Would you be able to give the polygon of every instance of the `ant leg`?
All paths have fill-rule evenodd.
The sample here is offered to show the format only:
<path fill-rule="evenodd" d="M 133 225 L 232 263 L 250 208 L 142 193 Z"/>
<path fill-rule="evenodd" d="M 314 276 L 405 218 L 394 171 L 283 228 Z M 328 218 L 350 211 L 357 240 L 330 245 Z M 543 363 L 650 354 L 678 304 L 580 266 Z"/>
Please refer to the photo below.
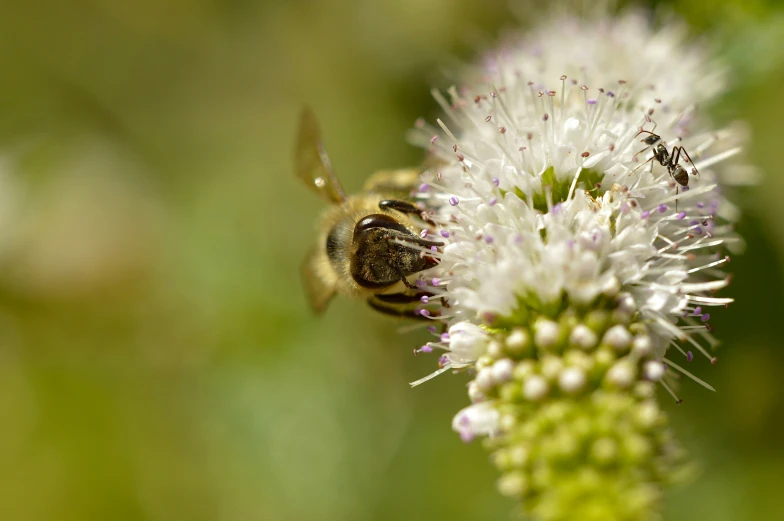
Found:
<path fill-rule="evenodd" d="M 668 173 L 673 181 L 674 186 L 675 184 L 676 190 L 675 207 L 676 213 L 678 210 L 678 204 L 679 184 L 676 179 L 673 173 L 674 168 L 673 164 L 678 164 L 676 163 L 672 163 L 673 157 L 677 162 L 678 155 L 673 155 L 675 156 L 670 156 L 669 162 L 664 165 L 667 167 Z M 673 150 L 674 154 L 676 152 L 675 147 Z"/>
<path fill-rule="evenodd" d="M 651 162 L 654 158 L 653 156 L 647 160 L 643 163 L 630 172 L 629 175 L 630 176 L 639 169 L 646 165 L 647 163 Z"/>
<path fill-rule="evenodd" d="M 635 153 L 633 156 L 634 157 L 638 156 L 639 154 L 644 152 L 650 149 L 653 145 L 647 145 L 647 146 Z"/>
<path fill-rule="evenodd" d="M 378 294 L 373 297 L 381 302 L 393 304 L 406 304 L 420 301 L 422 297 L 429 297 L 434 295 L 428 292 L 418 292 L 415 294 L 398 293 L 386 294 Z"/>
<path fill-rule="evenodd" d="M 679 163 L 681 150 L 684 148 L 679 146 L 674 146 L 667 166 L 671 171 Z"/>
<path fill-rule="evenodd" d="M 687 162 L 691 164 L 692 166 L 693 175 L 695 175 L 699 180 L 699 173 L 690 157 L 687 152 L 683 146 L 680 147 L 680 148 L 683 154 L 686 156 Z"/>
<path fill-rule="evenodd" d="M 640 128 L 638 132 L 635 136 L 636 137 L 643 133 L 648 134 L 649 134 L 658 138 L 657 141 L 660 139 L 660 136 L 651 131 L 643 130 L 645 129 Z M 640 141 L 643 141 L 650 138 L 643 138 L 645 139 Z M 654 124 L 654 128 L 655 130 L 655 126 Z"/>
<path fill-rule="evenodd" d="M 641 126 L 639 127 L 639 131 L 637 135 L 638 135 L 643 132 L 648 132 L 646 133 L 654 134 L 654 132 L 657 126 L 657 122 L 653 120 L 648 116 L 645 117 L 646 122 L 651 122 L 653 123 L 653 127 L 651 131 L 644 131 L 643 127 Z M 644 122 L 643 125 L 645 124 Z"/>
<path fill-rule="evenodd" d="M 678 203 L 679 187 L 677 181 L 676 183 L 676 190 L 675 207 L 675 211 L 678 212 Z"/>

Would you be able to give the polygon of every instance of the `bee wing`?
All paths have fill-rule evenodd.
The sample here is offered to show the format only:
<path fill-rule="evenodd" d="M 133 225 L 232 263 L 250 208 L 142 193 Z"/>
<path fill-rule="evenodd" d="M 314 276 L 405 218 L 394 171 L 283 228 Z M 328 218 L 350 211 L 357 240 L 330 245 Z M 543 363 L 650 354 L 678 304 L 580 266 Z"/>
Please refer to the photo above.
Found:
<path fill-rule="evenodd" d="M 346 198 L 342 188 L 334 172 L 322 141 L 322 137 L 315 114 L 309 107 L 302 110 L 296 144 L 294 162 L 296 176 L 331 203 L 342 203 Z"/>
<path fill-rule="evenodd" d="M 318 314 L 322 314 L 325 310 L 329 302 L 335 293 L 334 287 L 322 277 L 318 269 L 318 264 L 321 260 L 317 254 L 316 250 L 312 249 L 306 257 L 301 269 L 301 277 L 307 298 L 313 310 Z"/>

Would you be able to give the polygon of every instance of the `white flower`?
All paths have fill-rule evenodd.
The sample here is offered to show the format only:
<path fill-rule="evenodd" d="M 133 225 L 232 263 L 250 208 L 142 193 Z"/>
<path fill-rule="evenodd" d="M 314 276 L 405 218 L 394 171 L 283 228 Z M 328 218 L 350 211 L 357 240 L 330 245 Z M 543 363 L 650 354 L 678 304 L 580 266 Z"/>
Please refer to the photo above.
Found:
<path fill-rule="evenodd" d="M 460 322 L 450 326 L 448 334 L 442 338 L 448 345 L 448 352 L 446 356 L 452 366 L 460 367 L 471 363 L 477 359 L 484 351 L 488 340 L 488 336 L 481 328 L 474 324 L 469 322 Z"/>
<path fill-rule="evenodd" d="M 523 511 L 536 519 L 648 519 L 660 506 L 658 490 L 677 466 L 680 454 L 667 430 L 665 417 L 655 405 L 654 383 L 659 383 L 678 400 L 670 386 L 675 371 L 712 390 L 707 384 L 664 355 L 673 346 L 691 362 L 693 348 L 712 361 L 709 307 L 728 305 L 733 299 L 715 294 L 730 282 L 721 269 L 729 259 L 724 251 L 740 242 L 731 229 L 738 210 L 724 199 L 724 185 L 747 181 L 749 170 L 726 161 L 740 152 L 737 127 L 716 131 L 695 106 L 716 97 L 723 87 L 723 71 L 697 47 L 687 45 L 683 28 L 674 20 L 654 32 L 640 14 L 627 14 L 617 19 L 585 21 L 559 17 L 487 54 L 479 68 L 466 74 L 466 84 L 434 95 L 446 113 L 436 126 L 418 123 L 419 140 L 433 155 L 418 196 L 427 209 L 430 232 L 443 238 L 443 246 L 422 251 L 439 262 L 416 282 L 429 297 L 431 317 L 450 329 L 426 347 L 443 349 L 439 371 L 412 384 L 416 385 L 450 369 L 468 369 L 474 376 L 467 389 L 473 404 L 454 416 L 453 427 L 465 441 L 484 435 L 500 472 L 499 490 L 522 500 Z M 592 497 L 591 507 L 576 498 Z"/>
<path fill-rule="evenodd" d="M 458 413 L 454 418 L 452 428 L 459 433 L 462 439 L 467 442 L 473 440 L 476 436 L 491 435 L 498 429 L 499 413 L 489 403 L 478 403 L 465 408 Z"/>
<path fill-rule="evenodd" d="M 483 82 L 451 89 L 449 102 L 437 95 L 448 116 L 435 127 L 420 124 L 420 136 L 441 164 L 425 174 L 421 198 L 436 211 L 433 219 L 446 245 L 435 255 L 441 264 L 426 276 L 439 278 L 439 285 L 427 289 L 448 302 L 441 319 L 462 324 L 514 324 L 531 311 L 549 318 L 567 306 L 589 307 L 600 301 L 617 300 L 618 309 L 639 312 L 658 358 L 675 342 L 686 344 L 712 358 L 706 349 L 715 343 L 707 324 L 709 306 L 725 306 L 733 299 L 713 295 L 729 281 L 719 270 L 728 259 L 722 251 L 739 240 L 731 232 L 736 209 L 725 200 L 719 181 L 719 166 L 740 151 L 733 130 L 712 131 L 697 117 L 693 104 L 715 96 L 722 76 L 698 50 L 681 48 L 683 33 L 670 24 L 661 32 L 653 32 L 639 15 L 631 14 L 615 22 L 582 23 L 574 19 L 558 19 L 487 60 Z M 483 354 L 482 349 L 452 340 L 449 361 L 464 366 Z M 652 156 L 657 145 L 678 159 L 688 178 L 675 181 L 675 162 L 667 166 Z M 609 333 L 610 343 L 628 345 L 632 337 L 615 329 Z M 538 45 L 538 59 L 530 60 L 531 47 Z M 578 340 L 595 342 L 581 331 Z M 562 73 L 579 73 L 578 82 Z"/>
<path fill-rule="evenodd" d="M 583 370 L 579 368 L 567 368 L 562 371 L 559 376 L 559 385 L 564 392 L 568 394 L 572 394 L 580 391 L 584 386 L 586 382 L 586 376 Z"/>
<path fill-rule="evenodd" d="M 643 95 L 661 99 L 664 107 L 677 110 L 713 99 L 726 87 L 726 71 L 724 65 L 712 58 L 706 44 L 689 37 L 688 29 L 682 21 L 674 17 L 665 17 L 653 28 L 649 11 L 631 10 L 610 18 L 599 8 L 597 16 L 564 14 L 546 19 L 525 32 L 511 34 L 480 60 L 480 66 L 467 71 L 465 77 L 468 83 L 484 82 L 509 88 L 532 81 L 540 91 L 542 85 L 554 88 L 553 80 L 565 75 L 564 83 L 615 90 L 618 80 L 634 81 L 634 90 L 645 91 Z"/>

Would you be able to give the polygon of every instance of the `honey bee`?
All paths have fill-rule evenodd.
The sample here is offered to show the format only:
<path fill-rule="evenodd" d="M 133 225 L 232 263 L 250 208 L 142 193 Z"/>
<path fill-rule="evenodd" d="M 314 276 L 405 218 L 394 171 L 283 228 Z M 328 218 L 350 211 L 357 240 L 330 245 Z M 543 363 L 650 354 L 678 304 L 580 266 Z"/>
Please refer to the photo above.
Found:
<path fill-rule="evenodd" d="M 295 149 L 295 175 L 332 205 L 321 217 L 316 246 L 307 257 L 302 268 L 302 278 L 309 301 L 316 313 L 322 313 L 335 293 L 365 298 L 370 306 L 383 313 L 399 316 L 417 316 L 406 306 L 418 301 L 426 293 L 416 291 L 417 287 L 408 280 L 410 276 L 437 265 L 437 260 L 426 251 L 444 244 L 419 237 L 427 218 L 419 207 L 406 200 L 419 181 L 419 172 L 414 169 L 376 171 L 366 183 L 362 193 L 346 196 L 332 168 L 324 147 L 316 118 L 310 108 L 302 111 Z"/>

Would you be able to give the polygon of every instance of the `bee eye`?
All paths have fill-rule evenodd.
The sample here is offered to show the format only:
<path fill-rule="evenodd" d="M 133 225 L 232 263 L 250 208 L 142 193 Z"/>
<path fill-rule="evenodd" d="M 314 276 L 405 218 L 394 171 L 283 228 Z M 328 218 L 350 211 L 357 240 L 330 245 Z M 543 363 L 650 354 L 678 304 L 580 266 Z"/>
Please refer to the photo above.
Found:
<path fill-rule="evenodd" d="M 380 214 L 371 214 L 359 221 L 356 225 L 354 230 L 355 234 L 370 229 L 377 228 L 392 229 L 407 233 L 411 233 L 404 225 L 388 215 Z"/>

